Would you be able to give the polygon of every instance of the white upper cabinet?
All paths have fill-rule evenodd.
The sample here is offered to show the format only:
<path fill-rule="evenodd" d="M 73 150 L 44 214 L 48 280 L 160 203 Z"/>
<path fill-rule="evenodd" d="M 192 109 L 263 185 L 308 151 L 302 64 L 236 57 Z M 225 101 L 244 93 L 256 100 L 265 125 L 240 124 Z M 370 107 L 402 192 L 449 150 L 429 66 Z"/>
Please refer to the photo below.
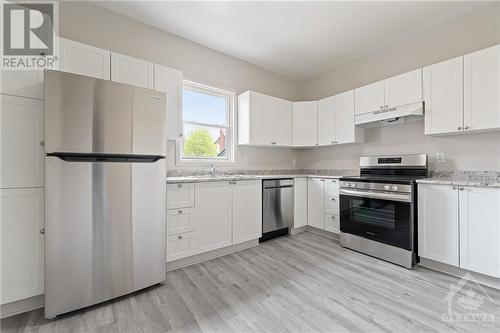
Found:
<path fill-rule="evenodd" d="M 28 188 L 24 189 L 0 189 L 0 198 L 2 205 L 0 222 L 1 226 L 1 288 L 0 303 L 4 304 L 43 294 L 44 290 L 44 236 L 41 231 L 44 227 L 44 189 L 36 188 Z"/>
<path fill-rule="evenodd" d="M 318 101 L 318 144 L 321 146 L 326 145 L 330 145 L 335 144 L 336 136 L 336 96 L 332 96 Z M 353 120 L 353 127 L 354 125 L 354 118 Z"/>
<path fill-rule="evenodd" d="M 0 123 L 1 129 L 1 188 L 8 188 L 33 187 L 44 187 L 44 126 L 43 101 L 39 100 L 5 95 L 1 95 Z"/>
<path fill-rule="evenodd" d="M 294 223 L 293 227 L 296 228 L 302 227 L 307 225 L 307 217 L 308 205 L 307 201 L 308 191 L 308 178 L 295 178 L 294 181 Z"/>
<path fill-rule="evenodd" d="M 282 99 L 270 96 L 268 105 L 269 111 L 268 115 L 270 119 L 272 128 L 271 130 L 272 136 L 272 144 L 275 144 L 279 146 L 292 146 L 292 102 Z"/>
<path fill-rule="evenodd" d="M 318 101 L 305 101 L 303 102 L 293 102 L 293 146 L 299 147 L 318 146 Z"/>
<path fill-rule="evenodd" d="M 42 70 L 2 70 L 0 73 L 1 80 L 0 89 L 1 94 L 7 94 L 16 96 L 40 99 L 44 99 L 43 88 L 44 75 Z"/>
<path fill-rule="evenodd" d="M 385 103 L 385 99 L 384 94 L 385 88 L 384 81 L 380 81 L 355 89 L 355 114 L 357 115 L 384 109 Z"/>
<path fill-rule="evenodd" d="M 262 235 L 262 181 L 257 180 L 255 181 L 238 181 L 231 185 L 232 187 L 232 245 L 260 238 Z"/>
<path fill-rule="evenodd" d="M 425 114 L 425 135 L 445 134 L 457 132 L 461 132 L 463 129 L 463 57 L 459 57 L 423 68 L 424 86 Z"/>
<path fill-rule="evenodd" d="M 353 90 L 335 95 L 335 144 L 350 143 L 360 143 L 365 141 L 365 131 L 363 128 L 355 126 L 355 121 L 354 117 L 355 113 L 355 94 Z"/>
<path fill-rule="evenodd" d="M 248 91 L 238 96 L 238 144 L 243 145 L 268 146 L 274 145 L 281 146 L 291 146 L 292 142 L 292 111 L 291 102 L 281 99 L 252 91 Z"/>
<path fill-rule="evenodd" d="M 459 221 L 458 190 L 451 186 L 420 184 L 418 187 L 418 255 L 423 258 L 429 259 L 456 266 L 459 266 Z"/>
<path fill-rule="evenodd" d="M 496 188 L 461 187 L 459 192 L 460 204 L 460 267 L 473 271 L 495 277 L 500 279 L 500 189 Z"/>
<path fill-rule="evenodd" d="M 308 225 L 317 228 L 324 230 L 325 226 L 324 220 L 325 206 L 325 184 L 324 179 L 316 178 L 308 178 L 308 208 L 307 212 L 308 216 Z"/>
<path fill-rule="evenodd" d="M 383 110 L 385 110 L 391 107 L 396 107 L 419 102 L 422 102 L 422 70 L 418 69 L 380 81 L 355 89 L 355 113 L 356 115 Z"/>
<path fill-rule="evenodd" d="M 183 124 L 182 117 L 182 87 L 183 75 L 181 71 L 154 64 L 154 81 L 155 79 L 154 89 L 166 93 L 167 129 L 167 138 L 174 140 L 182 136 L 182 128 Z"/>
<path fill-rule="evenodd" d="M 477 131 L 500 128 L 500 44 L 496 46 L 481 50 L 464 56 L 464 129 L 467 130 Z"/>
<path fill-rule="evenodd" d="M 415 103 L 422 102 L 422 69 L 417 69 L 385 80 L 385 106 L 394 107 L 406 105 Z"/>
<path fill-rule="evenodd" d="M 110 71 L 111 51 L 106 50 L 63 38 L 58 38 L 58 60 L 59 70 L 71 73 L 88 76 L 101 79 L 108 80 L 110 79 Z"/>
<path fill-rule="evenodd" d="M 135 58 L 112 52 L 111 53 L 111 80 L 117 82 L 123 83 L 143 88 L 154 89 L 154 64 L 140 59 Z"/>

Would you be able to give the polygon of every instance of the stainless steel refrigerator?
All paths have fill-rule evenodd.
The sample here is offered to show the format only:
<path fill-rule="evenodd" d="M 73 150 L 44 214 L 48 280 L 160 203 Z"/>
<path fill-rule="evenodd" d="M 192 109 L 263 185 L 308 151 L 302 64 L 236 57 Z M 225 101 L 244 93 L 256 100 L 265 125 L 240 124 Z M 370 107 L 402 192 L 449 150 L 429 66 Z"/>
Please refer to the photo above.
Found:
<path fill-rule="evenodd" d="M 165 161 L 166 141 L 165 131 L 166 113 L 165 94 L 150 90 L 104 80 L 56 71 L 45 71 L 45 185 L 45 317 L 51 318 L 57 315 L 101 302 L 165 281 L 166 165 Z"/>

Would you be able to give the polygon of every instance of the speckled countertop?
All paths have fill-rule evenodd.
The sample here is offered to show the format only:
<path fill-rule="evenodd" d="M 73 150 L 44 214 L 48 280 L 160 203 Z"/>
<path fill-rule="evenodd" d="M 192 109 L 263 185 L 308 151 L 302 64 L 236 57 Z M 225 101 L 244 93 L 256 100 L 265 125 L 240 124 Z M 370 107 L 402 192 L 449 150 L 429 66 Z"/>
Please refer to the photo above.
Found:
<path fill-rule="evenodd" d="M 207 175 L 206 171 L 201 172 L 193 170 L 177 170 L 169 171 L 167 178 L 167 183 L 178 183 L 201 182 L 227 181 L 272 179 L 289 178 L 329 178 L 336 179 L 348 175 L 357 175 L 359 171 L 353 170 L 312 170 L 308 169 L 306 170 L 235 170 L 230 173 L 218 173 L 214 176 Z"/>
<path fill-rule="evenodd" d="M 500 172 L 494 171 L 481 172 L 475 171 L 456 171 L 452 172 L 435 172 L 428 178 L 417 180 L 417 183 L 424 184 L 448 185 L 457 186 L 491 187 L 500 188 Z"/>

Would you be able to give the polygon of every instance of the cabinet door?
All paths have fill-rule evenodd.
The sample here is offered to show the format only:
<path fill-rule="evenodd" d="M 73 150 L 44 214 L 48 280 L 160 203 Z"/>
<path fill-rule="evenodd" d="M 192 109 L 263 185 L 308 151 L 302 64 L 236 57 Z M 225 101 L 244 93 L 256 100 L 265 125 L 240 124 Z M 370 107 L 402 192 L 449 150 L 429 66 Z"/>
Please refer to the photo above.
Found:
<path fill-rule="evenodd" d="M 195 216 L 195 230 L 191 235 L 191 245 L 192 255 L 197 254 L 231 245 L 232 241 L 231 215 L 232 195 L 232 190 L 231 185 L 227 182 L 207 182 L 205 183 L 196 183 L 195 190 L 196 194 L 195 199 L 194 218 Z"/>
<path fill-rule="evenodd" d="M 314 227 L 324 230 L 324 179 L 316 178 L 309 178 L 308 181 L 308 225 Z"/>
<path fill-rule="evenodd" d="M 66 72 L 93 77 L 106 80 L 110 80 L 110 62 L 111 52 L 103 49 L 77 42 L 63 38 L 59 38 L 58 43 L 59 61 L 58 59 L 59 70 Z"/>
<path fill-rule="evenodd" d="M 269 97 L 269 114 L 271 121 L 272 128 L 271 132 L 273 136 L 272 143 L 281 146 L 292 146 L 292 102 L 282 99 L 274 97 Z"/>
<path fill-rule="evenodd" d="M 0 89 L 1 94 L 7 94 L 16 96 L 40 99 L 44 99 L 43 86 L 44 75 L 42 70 L 2 70 L 0 73 L 1 80 Z"/>
<path fill-rule="evenodd" d="M 458 190 L 451 186 L 441 185 L 431 185 L 421 184 L 418 188 L 418 255 L 421 257 L 456 266 L 459 266 L 459 231 L 458 208 Z"/>
<path fill-rule="evenodd" d="M 317 107 L 318 103 L 317 101 L 309 101 L 305 102 L 293 102 L 293 146 L 303 146 L 307 147 L 316 146 L 318 142 L 318 137 L 317 133 L 318 129 L 318 111 Z"/>
<path fill-rule="evenodd" d="M 500 189 L 494 188 L 464 187 L 459 191 L 460 203 L 460 267 L 480 273 L 500 278 Z"/>
<path fill-rule="evenodd" d="M 499 96 L 500 86 L 500 44 L 493 47 L 469 54 L 464 56 L 464 130 L 480 130 L 500 128 L 500 100 Z"/>
<path fill-rule="evenodd" d="M 295 178 L 294 183 L 294 228 L 298 228 L 307 225 L 308 213 L 308 178 Z"/>
<path fill-rule="evenodd" d="M 1 304 L 7 303 L 34 296 L 44 294 L 44 235 L 40 232 L 44 227 L 44 190 L 40 188 L 31 188 L 27 189 L 0 189 L 1 211 L 1 286 Z"/>
<path fill-rule="evenodd" d="M 117 82 L 123 83 L 143 88 L 154 89 L 154 84 L 153 76 L 154 74 L 154 64 L 140 59 L 135 58 L 112 52 L 111 55 L 111 80 Z"/>
<path fill-rule="evenodd" d="M 318 101 L 318 145 L 328 145 L 335 144 L 336 138 L 336 128 L 337 128 L 335 119 L 336 115 L 336 96 L 332 96 Z M 354 120 L 354 114 L 353 116 L 353 122 Z"/>
<path fill-rule="evenodd" d="M 174 209 L 190 207 L 194 206 L 194 194 L 195 188 L 194 183 L 180 183 L 178 184 L 167 184 L 167 209 Z"/>
<path fill-rule="evenodd" d="M 1 129 L 1 188 L 44 187 L 44 126 L 43 101 L 19 97 L 1 95 L 0 125 Z"/>
<path fill-rule="evenodd" d="M 371 112 L 383 109 L 385 104 L 384 95 L 384 81 L 380 81 L 355 89 L 355 115 Z"/>
<path fill-rule="evenodd" d="M 422 102 L 422 69 L 417 69 L 385 80 L 385 105 L 391 107 L 395 107 L 420 102 Z"/>
<path fill-rule="evenodd" d="M 189 233 L 182 233 L 174 235 L 167 237 L 167 254 L 166 261 L 168 262 L 190 256 L 191 242 L 190 238 L 191 234 Z"/>
<path fill-rule="evenodd" d="M 256 145 L 271 145 L 274 141 L 274 137 L 272 131 L 272 122 L 268 112 L 269 108 L 269 96 L 254 92 L 249 92 L 248 101 L 249 108 L 248 109 L 250 120 L 250 143 Z"/>
<path fill-rule="evenodd" d="M 354 113 L 355 111 L 355 102 L 354 89 L 337 95 L 335 97 L 335 143 L 337 144 L 359 142 L 364 142 L 364 129 L 355 127 Z"/>
<path fill-rule="evenodd" d="M 154 65 L 155 73 L 154 77 L 155 81 L 155 90 L 166 93 L 167 131 L 167 138 L 173 140 L 174 140 L 182 136 L 182 85 L 183 75 L 181 71 L 169 68 L 164 66 Z"/>
<path fill-rule="evenodd" d="M 462 131 L 463 125 L 463 57 L 458 57 L 453 59 L 426 67 L 423 69 L 424 83 L 425 117 L 425 135 L 452 133 L 458 131 Z"/>
<path fill-rule="evenodd" d="M 255 181 L 239 181 L 232 185 L 232 238 L 232 244 L 235 244 L 260 238 L 262 235 L 262 183 L 259 179 Z"/>

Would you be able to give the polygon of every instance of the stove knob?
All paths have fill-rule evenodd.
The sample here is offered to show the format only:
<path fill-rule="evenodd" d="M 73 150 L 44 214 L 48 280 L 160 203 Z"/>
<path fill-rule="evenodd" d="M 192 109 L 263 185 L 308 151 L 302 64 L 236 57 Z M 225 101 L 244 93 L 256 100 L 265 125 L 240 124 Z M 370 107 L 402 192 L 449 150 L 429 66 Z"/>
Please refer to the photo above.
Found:
<path fill-rule="evenodd" d="M 398 186 L 394 185 L 393 184 L 392 189 L 393 191 L 397 191 L 398 190 Z"/>
<path fill-rule="evenodd" d="M 390 191 L 390 186 L 388 185 L 384 185 L 384 190 L 388 191 L 389 189 Z"/>
<path fill-rule="evenodd" d="M 358 185 L 355 183 L 351 183 L 351 185 L 350 186 L 354 188 Z"/>

